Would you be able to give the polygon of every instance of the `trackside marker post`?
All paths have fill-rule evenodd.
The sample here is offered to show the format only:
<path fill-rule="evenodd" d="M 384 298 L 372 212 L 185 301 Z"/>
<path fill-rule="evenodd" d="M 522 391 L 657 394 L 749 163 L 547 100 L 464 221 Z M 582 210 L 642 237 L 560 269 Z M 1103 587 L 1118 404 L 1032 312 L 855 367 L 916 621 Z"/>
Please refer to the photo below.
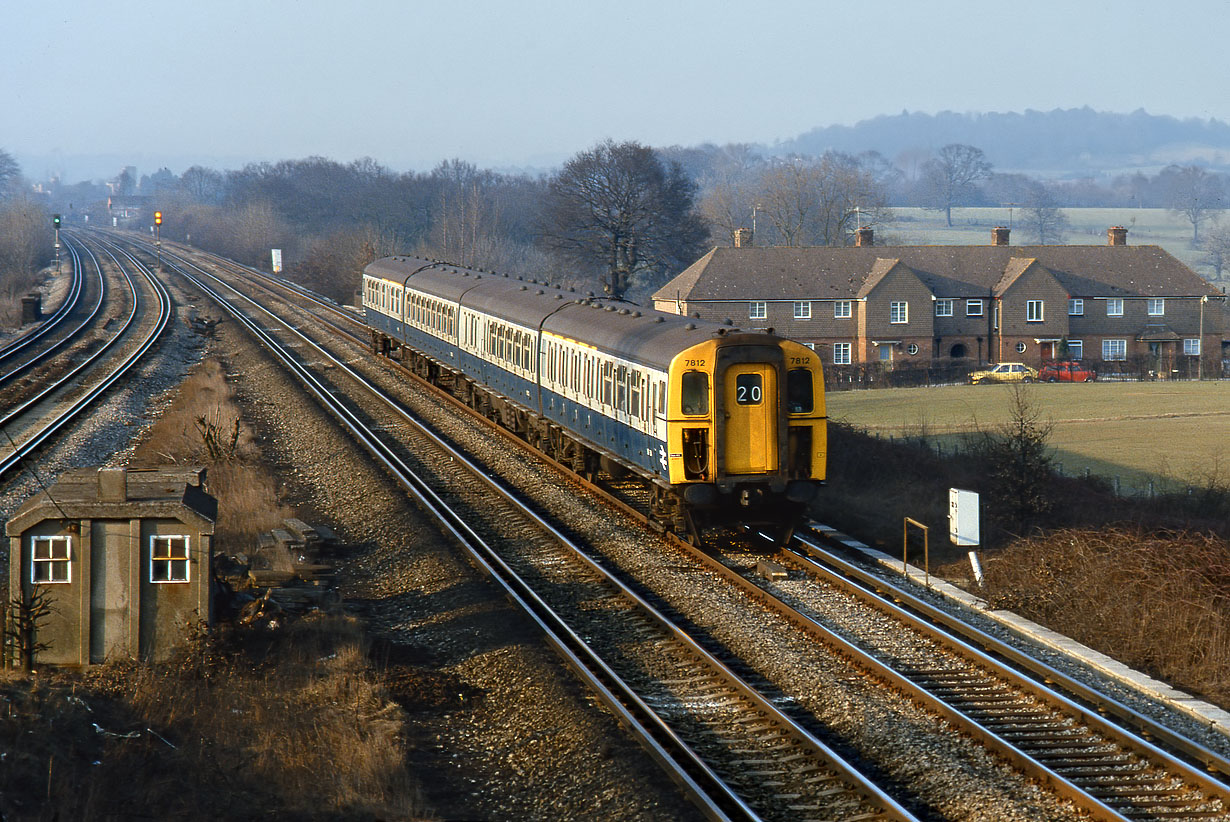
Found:
<path fill-rule="evenodd" d="M 950 541 L 957 546 L 978 546 L 980 542 L 979 493 L 950 487 L 949 494 L 949 531 Z M 969 550 L 969 556 L 975 579 L 979 586 L 983 586 L 983 576 L 976 550 Z"/>

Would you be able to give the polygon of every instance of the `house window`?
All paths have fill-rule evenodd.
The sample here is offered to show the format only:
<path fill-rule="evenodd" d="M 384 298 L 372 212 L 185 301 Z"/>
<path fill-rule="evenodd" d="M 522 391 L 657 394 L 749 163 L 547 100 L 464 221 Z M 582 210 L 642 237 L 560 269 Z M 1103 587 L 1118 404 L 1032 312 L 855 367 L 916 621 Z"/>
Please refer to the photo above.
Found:
<path fill-rule="evenodd" d="M 937 299 L 935 303 L 935 316 L 940 317 L 949 317 L 953 316 L 955 299 Z"/>
<path fill-rule="evenodd" d="M 749 319 L 765 319 L 767 316 L 767 306 L 765 301 L 753 301 L 749 303 Z"/>
<path fill-rule="evenodd" d="M 1201 356 L 1201 338 L 1188 338 L 1183 340 L 1184 346 L 1184 354 L 1190 356 Z"/>
<path fill-rule="evenodd" d="M 890 304 L 890 323 L 895 324 L 903 324 L 908 323 L 908 301 L 892 301 Z"/>
<path fill-rule="evenodd" d="M 966 312 L 967 316 L 983 316 L 984 310 L 984 301 L 980 299 L 972 299 L 966 301 Z"/>
<path fill-rule="evenodd" d="M 1126 360 L 1126 339 L 1105 339 L 1102 344 L 1102 359 L 1106 361 L 1119 361 Z"/>
<path fill-rule="evenodd" d="M 71 583 L 71 538 L 67 536 L 33 536 L 31 540 L 31 582 L 36 584 L 43 583 Z"/>
<path fill-rule="evenodd" d="M 834 318 L 839 319 L 852 318 L 852 300 L 836 300 L 834 303 Z"/>
<path fill-rule="evenodd" d="M 1107 316 L 1123 316 L 1123 300 L 1120 298 L 1108 298 L 1106 302 L 1106 310 Z"/>
<path fill-rule="evenodd" d="M 1016 342 L 1015 349 L 1018 354 L 1025 352 L 1027 347 L 1026 343 L 1022 342 Z"/>
<path fill-rule="evenodd" d="M 1084 300 L 1080 298 L 1073 298 L 1068 300 L 1068 312 L 1070 316 L 1084 316 Z"/>
<path fill-rule="evenodd" d="M 1042 300 L 1028 300 L 1026 306 L 1026 318 L 1028 322 L 1042 322 L 1044 319 L 1044 306 Z"/>
<path fill-rule="evenodd" d="M 794 319 L 811 319 L 811 301 L 793 301 L 793 313 Z"/>
<path fill-rule="evenodd" d="M 915 343 L 910 343 L 907 347 L 907 353 L 911 355 L 915 355 L 919 353 L 919 348 Z"/>
<path fill-rule="evenodd" d="M 189 537 L 185 535 L 175 535 L 173 536 L 152 536 L 150 543 L 150 582 L 157 583 L 189 582 Z"/>
<path fill-rule="evenodd" d="M 1069 340 L 1067 344 L 1068 346 L 1068 353 L 1069 359 L 1076 360 L 1080 360 L 1083 355 L 1083 342 L 1080 340 Z"/>
<path fill-rule="evenodd" d="M 851 364 L 851 343 L 833 343 L 833 362 L 837 365 L 847 365 Z"/>
<path fill-rule="evenodd" d="M 1164 298 L 1149 298 L 1147 301 L 1147 314 L 1150 316 L 1163 316 L 1165 311 L 1164 305 L 1165 301 Z"/>

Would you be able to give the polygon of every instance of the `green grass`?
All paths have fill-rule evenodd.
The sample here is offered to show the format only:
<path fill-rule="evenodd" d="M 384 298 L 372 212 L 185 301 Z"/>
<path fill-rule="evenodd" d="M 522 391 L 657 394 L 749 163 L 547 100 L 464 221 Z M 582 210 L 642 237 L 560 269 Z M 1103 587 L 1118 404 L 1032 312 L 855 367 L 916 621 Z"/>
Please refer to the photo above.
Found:
<path fill-rule="evenodd" d="M 1230 381 L 1191 382 L 1036 384 L 1026 388 L 1044 420 L 1053 424 L 1050 442 L 1065 474 L 1074 475 L 1090 472 L 1113 481 L 1118 478 L 1125 493 L 1145 490 L 1151 480 L 1159 491 L 1187 485 L 1203 486 L 1213 479 L 1225 484 L 1230 476 Z M 1008 421 L 1011 387 L 1000 385 L 983 385 L 831 392 L 827 397 L 829 416 L 886 438 L 921 438 L 950 451 L 965 438 L 980 431 L 992 430 Z"/>
<path fill-rule="evenodd" d="M 1073 245 L 1103 245 L 1107 243 L 1107 228 L 1121 224 L 1128 229 L 1128 244 L 1133 245 L 1158 245 L 1206 278 L 1212 275 L 1212 269 L 1200 263 L 1204 252 L 1191 246 L 1192 228 L 1188 220 L 1163 209 L 1099 208 L 1064 208 L 1071 225 L 1065 241 Z M 888 243 L 912 245 L 984 245 L 990 243 L 990 230 L 997 225 L 1013 227 L 1012 245 L 1022 245 L 1030 242 L 1020 225 L 1021 210 L 1004 208 L 953 208 L 953 227 L 946 226 L 943 212 L 914 208 L 893 208 L 897 221 L 876 232 Z M 1202 225 L 1202 237 L 1209 224 Z"/>

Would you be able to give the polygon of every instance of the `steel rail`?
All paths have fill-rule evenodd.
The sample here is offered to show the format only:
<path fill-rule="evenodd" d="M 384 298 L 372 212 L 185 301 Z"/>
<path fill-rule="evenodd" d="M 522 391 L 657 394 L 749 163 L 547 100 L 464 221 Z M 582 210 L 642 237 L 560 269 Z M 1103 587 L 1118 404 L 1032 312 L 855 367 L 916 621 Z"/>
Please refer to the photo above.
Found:
<path fill-rule="evenodd" d="M 34 333 L 28 335 L 0 350 L 0 359 L 12 359 L 50 334 L 67 326 L 70 314 L 80 301 L 83 292 L 84 272 L 76 243 L 66 234 L 63 240 L 73 259 L 74 277 L 70 294 L 57 312 Z M 64 336 L 30 358 L 0 375 L 0 387 L 6 385 L 44 361 L 51 355 L 80 337 L 101 311 L 106 296 L 106 282 L 101 265 L 88 248 L 82 245 L 82 250 L 92 258 L 98 277 L 99 291 L 97 300 L 87 316 Z"/>
<path fill-rule="evenodd" d="M 154 328 L 135 351 L 126 357 L 111 372 L 47 424 L 18 444 L 10 454 L 0 460 L 0 477 L 7 475 L 26 458 L 87 409 L 126 374 L 154 346 L 169 322 L 171 311 L 171 300 L 168 292 L 146 267 L 129 257 L 151 285 L 158 299 L 159 316 Z M 125 268 L 124 273 L 133 294 L 133 305 L 124 326 L 110 341 L 58 381 L 0 419 L 0 429 L 38 401 L 46 398 L 54 391 L 70 383 L 79 374 L 120 342 L 125 331 L 134 323 L 139 312 L 139 292 Z"/>
<path fill-rule="evenodd" d="M 550 627 L 549 638 L 569 662 L 593 682 L 599 694 L 617 694 L 613 708 L 635 728 L 653 727 L 637 732 L 658 761 L 669 762 L 671 771 L 684 767 L 680 781 L 691 789 L 700 781 L 705 782 L 704 798 L 698 800 L 705 812 L 722 819 L 732 812 L 739 818 L 757 818 L 754 812 L 627 686 L 616 675 L 515 573 L 468 525 L 449 510 L 430 487 L 421 479 L 351 411 L 334 397 L 334 392 L 280 346 L 271 334 L 237 310 L 208 285 L 182 272 L 218 301 L 274 353 L 282 362 L 374 458 L 391 471 L 402 485 L 444 523 L 445 530 L 463 543 L 487 569 L 499 569 L 495 577 L 515 601 L 528 609 L 540 627 Z M 728 679 L 738 684 L 742 680 L 671 623 L 534 512 L 527 510 L 506 488 L 392 402 L 390 407 L 488 484 L 581 558 L 595 573 L 599 573 L 644 608 L 710 664 L 725 671 Z M 796 730 L 826 761 L 826 765 L 843 774 L 888 819 L 913 819 L 905 810 L 804 729 Z M 288 331 L 351 378 L 375 391 L 367 381 L 295 328 L 286 325 Z M 745 682 L 741 686 L 771 720 L 789 729 L 796 724 Z M 239 297 L 273 317 L 272 313 L 241 293 Z M 665 733 L 675 753 L 665 753 L 661 741 Z M 222 281 L 206 271 L 205 276 Z"/>
<path fill-rule="evenodd" d="M 64 321 L 68 314 L 75 308 L 80 299 L 84 285 L 83 274 L 75 250 L 69 246 L 67 233 L 65 236 L 65 243 L 73 257 L 73 277 L 69 292 L 53 314 L 44 321 L 39 327 L 0 346 L 0 359 L 6 358 L 32 344 L 38 339 L 48 334 Z"/>
<path fill-rule="evenodd" d="M 894 600 L 919 613 L 925 620 L 942 625 L 976 643 L 990 653 L 1004 658 L 1030 672 L 1044 683 L 1055 684 L 1095 707 L 1098 713 L 1115 716 L 1147 737 L 1152 737 L 1204 766 L 1208 772 L 1221 774 L 1224 779 L 1230 776 L 1230 760 L 1105 694 L 1008 643 L 969 624 L 956 615 L 934 605 L 888 578 L 869 571 L 859 565 L 804 539 L 800 539 L 810 557 L 820 560 L 837 568 L 844 577 L 856 580 L 871 590 L 887 591 Z M 818 541 L 840 545 L 836 540 L 820 532 L 815 534 Z"/>
<path fill-rule="evenodd" d="M 803 553 L 796 553 L 796 560 L 809 563 L 809 571 L 922 634 L 936 640 L 954 652 L 1008 682 L 1025 689 L 1061 713 L 1078 719 L 1109 740 L 1167 769 L 1222 802 L 1225 815 L 1230 816 L 1230 787 L 1145 739 L 1132 734 L 1102 717 L 1098 710 L 1111 710 L 1140 724 L 1159 739 L 1181 741 L 1182 737 L 1037 660 L 1035 660 L 932 606 L 911 593 L 797 536 L 796 541 L 805 546 Z M 1120 819 L 1128 818 L 1008 740 L 953 707 L 904 674 L 884 666 L 883 675 L 895 685 L 915 695 L 972 734 L 986 740 L 1028 772 L 1061 789 L 1063 794 L 1077 800 L 1100 818 Z M 1019 663 L 1025 664 L 1045 680 L 1072 686 L 1075 691 L 1091 694 L 1096 700 L 1094 709 L 1089 709 L 1039 681 L 1031 679 L 953 634 L 934 627 L 934 621 Z M 1186 739 L 1187 752 L 1210 767 L 1222 767 L 1224 759 Z M 889 599 L 909 604 L 907 610 Z M 857 648 L 859 654 L 874 660 L 867 652 Z M 815 561 L 816 555 L 822 556 L 822 564 Z"/>

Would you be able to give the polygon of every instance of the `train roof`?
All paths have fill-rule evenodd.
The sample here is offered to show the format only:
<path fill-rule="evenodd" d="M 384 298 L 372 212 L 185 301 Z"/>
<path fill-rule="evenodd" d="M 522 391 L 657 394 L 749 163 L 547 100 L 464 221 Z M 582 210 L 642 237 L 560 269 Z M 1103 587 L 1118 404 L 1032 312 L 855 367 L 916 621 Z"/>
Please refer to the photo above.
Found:
<path fill-rule="evenodd" d="M 738 331 L 731 326 L 636 306 L 626 302 L 595 297 L 543 283 L 412 257 L 392 257 L 375 261 L 365 269 L 366 274 L 402 284 L 411 274 L 416 289 L 508 321 L 590 345 L 620 357 L 665 368 L 679 352 L 715 336 Z"/>

